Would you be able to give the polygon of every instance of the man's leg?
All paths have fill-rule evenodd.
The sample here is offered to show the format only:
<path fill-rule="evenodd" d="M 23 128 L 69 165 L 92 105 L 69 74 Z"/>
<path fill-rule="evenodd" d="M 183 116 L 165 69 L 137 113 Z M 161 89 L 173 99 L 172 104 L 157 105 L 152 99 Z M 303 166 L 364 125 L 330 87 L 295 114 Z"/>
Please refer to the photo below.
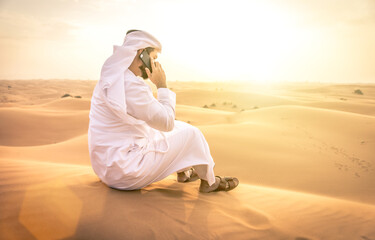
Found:
<path fill-rule="evenodd" d="M 228 180 L 228 178 L 224 178 L 216 177 L 213 170 L 214 164 L 208 145 L 201 131 L 197 128 L 189 124 L 179 121 L 175 121 L 175 128 L 173 131 L 165 133 L 169 145 L 169 149 L 167 153 L 157 153 L 157 157 L 152 161 L 157 164 L 154 166 L 165 170 L 163 171 L 168 174 L 168 169 L 174 169 L 177 174 L 185 177 L 191 173 L 185 173 L 188 169 L 193 168 L 195 173 L 200 180 L 201 178 L 200 192 L 210 192 L 216 189 L 219 190 L 230 190 L 238 185 L 238 180 L 234 181 Z M 167 175 L 163 174 L 153 180 L 157 181 L 162 179 Z M 157 148 L 159 149 L 162 147 L 157 143 Z M 158 143 L 165 144 L 162 140 Z M 232 181 L 229 184 L 228 181 Z"/>
<path fill-rule="evenodd" d="M 194 170 L 190 167 L 183 169 L 177 172 L 177 178 L 178 182 L 187 182 L 190 178 L 192 175 L 193 171 Z"/>

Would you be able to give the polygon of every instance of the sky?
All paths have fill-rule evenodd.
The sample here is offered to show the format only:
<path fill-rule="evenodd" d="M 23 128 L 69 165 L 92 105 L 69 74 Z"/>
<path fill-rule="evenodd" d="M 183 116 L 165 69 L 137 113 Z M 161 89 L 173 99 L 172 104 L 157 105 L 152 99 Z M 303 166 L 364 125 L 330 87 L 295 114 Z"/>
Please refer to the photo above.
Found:
<path fill-rule="evenodd" d="M 122 45 L 126 32 L 131 29 L 139 29 L 147 31 L 159 39 L 164 47 L 159 60 L 166 73 L 168 81 L 243 81 L 263 83 L 292 82 L 375 83 L 375 0 L 369 0 L 226 0 L 39 0 L 0 0 L 0 79 L 66 79 L 99 80 L 102 64 L 112 53 L 114 45 Z"/>

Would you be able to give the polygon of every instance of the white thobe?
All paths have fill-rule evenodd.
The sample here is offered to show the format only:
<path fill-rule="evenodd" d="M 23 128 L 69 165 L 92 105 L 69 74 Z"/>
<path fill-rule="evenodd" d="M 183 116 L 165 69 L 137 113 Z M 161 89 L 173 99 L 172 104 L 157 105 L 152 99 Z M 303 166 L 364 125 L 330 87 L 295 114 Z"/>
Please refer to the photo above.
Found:
<path fill-rule="evenodd" d="M 153 95 L 151 89 L 144 80 L 134 75 L 129 69 L 124 72 L 124 82 L 128 120 L 120 119 L 106 104 L 98 85 L 95 88 L 91 103 L 88 139 L 90 157 L 93 169 L 97 175 L 104 183 L 113 188 L 127 190 L 140 189 L 152 183 L 163 179 L 172 173 L 182 171 L 194 166 L 199 177 L 207 181 L 211 185 L 216 181 L 213 170 L 214 164 L 207 142 L 199 129 L 182 121 L 175 120 L 175 114 L 176 94 L 167 88 L 158 88 L 157 93 L 157 100 Z"/>

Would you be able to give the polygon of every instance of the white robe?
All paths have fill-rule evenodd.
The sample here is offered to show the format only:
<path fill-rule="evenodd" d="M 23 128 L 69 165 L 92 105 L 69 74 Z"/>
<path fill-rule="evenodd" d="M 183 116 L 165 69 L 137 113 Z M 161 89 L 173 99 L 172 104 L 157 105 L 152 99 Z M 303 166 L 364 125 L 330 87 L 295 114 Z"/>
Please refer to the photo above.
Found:
<path fill-rule="evenodd" d="M 200 178 L 206 180 L 211 186 L 215 181 L 213 169 L 215 164 L 210 154 L 209 147 L 203 135 L 199 129 L 182 121 L 175 120 L 175 114 L 176 94 L 167 88 L 158 88 L 157 99 L 153 96 L 151 89 L 144 80 L 134 75 L 129 69 L 124 72 L 124 85 L 126 100 L 126 110 L 128 115 L 125 122 L 108 107 L 98 84 L 95 88 L 91 103 L 89 128 L 88 133 L 89 153 L 93 169 L 99 178 L 110 187 L 125 190 L 140 189 L 152 183 L 163 179 L 172 173 L 182 171 L 194 166 Z"/>

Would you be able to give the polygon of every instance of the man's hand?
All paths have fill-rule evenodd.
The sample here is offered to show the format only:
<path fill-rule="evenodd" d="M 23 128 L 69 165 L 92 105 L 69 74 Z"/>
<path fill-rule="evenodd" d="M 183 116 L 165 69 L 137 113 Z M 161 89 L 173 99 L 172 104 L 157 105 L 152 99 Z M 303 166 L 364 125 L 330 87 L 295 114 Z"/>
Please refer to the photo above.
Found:
<path fill-rule="evenodd" d="M 159 62 L 154 62 L 154 60 L 151 56 L 150 60 L 151 62 L 152 72 L 152 74 L 148 68 L 145 68 L 147 74 L 149 79 L 155 84 L 157 88 L 167 88 L 166 80 L 166 76 L 164 71 L 161 66 Z"/>

